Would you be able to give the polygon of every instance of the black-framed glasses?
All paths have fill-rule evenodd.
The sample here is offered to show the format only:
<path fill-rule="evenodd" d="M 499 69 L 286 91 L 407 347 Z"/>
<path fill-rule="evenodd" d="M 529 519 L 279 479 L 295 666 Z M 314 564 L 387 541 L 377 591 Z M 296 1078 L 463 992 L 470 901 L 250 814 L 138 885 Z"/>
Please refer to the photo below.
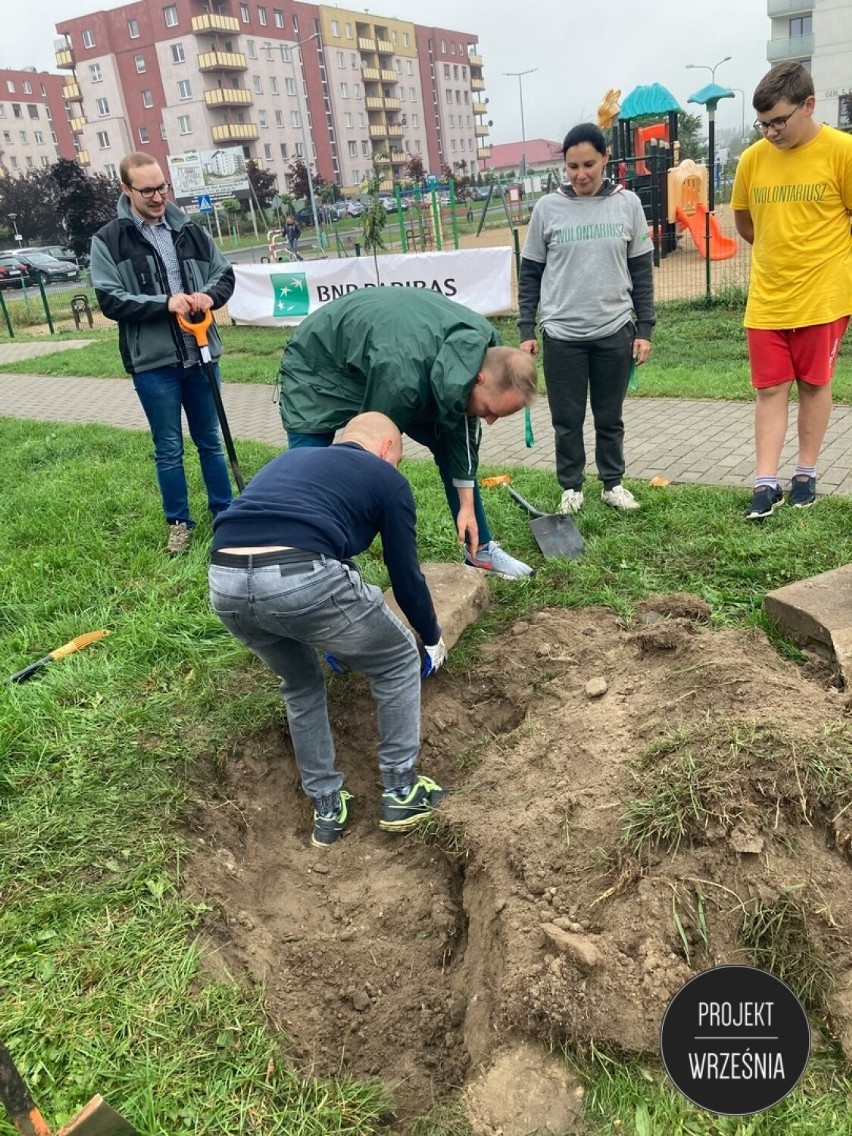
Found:
<path fill-rule="evenodd" d="M 164 182 L 155 187 L 148 187 L 140 188 L 129 185 L 130 188 L 141 195 L 146 200 L 152 200 L 155 194 L 165 198 L 171 188 L 171 182 Z"/>
<path fill-rule="evenodd" d="M 767 133 L 771 129 L 778 131 L 785 129 L 790 118 L 804 105 L 804 101 L 796 105 L 790 113 L 784 116 L 774 118 L 768 122 L 764 122 L 758 119 L 753 123 L 753 127 L 763 133 Z"/>

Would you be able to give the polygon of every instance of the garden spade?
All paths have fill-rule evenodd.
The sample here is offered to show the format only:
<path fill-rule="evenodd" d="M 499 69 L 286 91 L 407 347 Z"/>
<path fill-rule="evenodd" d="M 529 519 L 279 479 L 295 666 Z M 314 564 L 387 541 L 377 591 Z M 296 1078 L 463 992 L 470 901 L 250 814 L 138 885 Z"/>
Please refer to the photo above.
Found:
<path fill-rule="evenodd" d="M 213 322 L 212 314 L 208 309 L 196 323 L 178 313 L 177 320 L 180 327 L 195 338 L 201 357 L 202 364 L 208 379 L 228 458 L 238 491 L 242 492 L 245 487 L 245 481 L 240 468 L 225 411 L 218 382 L 214 371 L 208 343 L 207 331 Z"/>
<path fill-rule="evenodd" d="M 5 1045 L 0 1041 L 0 1099 L 11 1121 L 21 1136 L 54 1136 L 52 1131 L 35 1105 L 26 1085 Z M 96 1095 L 78 1114 L 56 1132 L 55 1136 L 137 1136 L 136 1131 L 126 1119 L 112 1109 L 100 1095 Z"/>
<path fill-rule="evenodd" d="M 533 518 L 529 523 L 530 529 L 543 555 L 549 557 L 577 558 L 583 554 L 585 547 L 585 540 L 570 516 L 561 514 L 547 514 L 535 508 L 509 484 L 510 480 L 508 474 L 484 479 L 480 483 L 485 486 L 501 485 L 505 487 L 509 495 Z"/>

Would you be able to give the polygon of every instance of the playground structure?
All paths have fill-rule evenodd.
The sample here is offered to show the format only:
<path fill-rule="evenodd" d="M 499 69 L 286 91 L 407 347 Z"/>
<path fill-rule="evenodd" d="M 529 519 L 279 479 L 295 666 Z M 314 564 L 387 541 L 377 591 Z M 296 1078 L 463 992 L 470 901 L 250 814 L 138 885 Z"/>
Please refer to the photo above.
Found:
<path fill-rule="evenodd" d="M 688 160 L 680 161 L 677 116 L 683 110 L 668 90 L 659 84 L 636 87 L 619 105 L 620 91 L 608 90 L 598 111 L 598 123 L 612 128 L 612 154 L 608 169 L 608 176 L 637 193 L 643 205 L 653 240 L 655 265 L 675 250 L 679 232 L 688 232 L 702 258 L 708 261 L 728 259 L 736 254 L 738 242 L 722 233 L 713 211 L 712 188 L 707 166 Z"/>

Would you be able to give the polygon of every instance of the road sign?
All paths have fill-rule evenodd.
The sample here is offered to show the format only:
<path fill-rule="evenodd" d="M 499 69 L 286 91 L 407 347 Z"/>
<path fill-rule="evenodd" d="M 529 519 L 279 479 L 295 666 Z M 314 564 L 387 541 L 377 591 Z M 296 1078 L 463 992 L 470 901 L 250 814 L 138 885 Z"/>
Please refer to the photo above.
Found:
<path fill-rule="evenodd" d="M 208 194 L 199 194 L 196 199 L 198 211 L 202 213 L 209 213 L 213 211 L 213 205 L 211 196 Z"/>

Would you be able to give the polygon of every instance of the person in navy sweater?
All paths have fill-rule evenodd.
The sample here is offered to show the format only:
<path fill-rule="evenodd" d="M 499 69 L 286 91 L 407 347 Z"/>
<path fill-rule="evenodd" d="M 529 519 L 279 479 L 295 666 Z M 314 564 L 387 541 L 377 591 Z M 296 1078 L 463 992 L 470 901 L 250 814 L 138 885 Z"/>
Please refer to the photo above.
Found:
<path fill-rule="evenodd" d="M 415 773 L 420 744 L 420 680 L 436 672 L 446 659 L 446 649 L 417 556 L 415 505 L 411 488 L 397 468 L 402 456 L 402 434 L 386 415 L 370 412 L 353 417 L 332 447 L 287 450 L 264 467 L 229 508 L 215 518 L 209 578 L 211 605 L 230 633 L 277 673 L 303 789 L 314 805 L 313 844 L 321 848 L 337 841 L 345 832 L 351 798 L 335 765 L 335 751 L 328 717 L 324 675 L 318 653 L 324 653 L 333 669 L 355 669 L 368 676 L 376 705 L 380 738 L 377 756 L 383 787 L 378 825 L 386 831 L 405 832 L 421 821 L 446 793 L 433 780 Z M 396 601 L 425 646 L 422 666 L 415 637 L 388 608 L 378 587 L 364 582 L 351 558 L 367 549 L 378 534 Z"/>

